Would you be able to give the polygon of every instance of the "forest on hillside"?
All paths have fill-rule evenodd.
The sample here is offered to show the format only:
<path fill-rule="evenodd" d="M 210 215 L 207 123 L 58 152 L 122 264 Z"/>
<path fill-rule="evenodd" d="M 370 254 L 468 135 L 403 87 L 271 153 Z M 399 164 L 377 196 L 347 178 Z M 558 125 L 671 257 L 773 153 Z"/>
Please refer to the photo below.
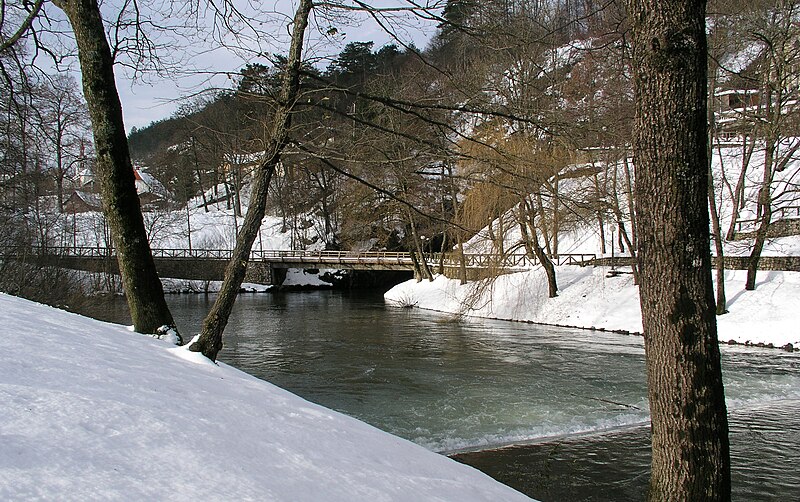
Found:
<path fill-rule="evenodd" d="M 378 48 L 370 41 L 349 42 L 327 67 L 305 65 L 289 149 L 271 186 L 270 212 L 283 216 L 288 232 L 313 225 L 327 249 L 373 248 L 439 251 L 453 249 L 487 226 L 498 251 L 557 256 L 561 232 L 590 224 L 600 235 L 604 253 L 608 225 L 617 226 L 620 249 L 636 248 L 631 201 L 634 177 L 630 148 L 633 108 L 627 13 L 619 3 L 502 1 L 487 2 L 449 1 L 436 35 L 424 50 L 392 43 Z M 734 200 L 732 214 L 725 215 L 721 238 L 733 239 L 738 220 L 751 219 L 749 229 L 769 232 L 762 215 L 797 206 L 795 175 L 780 174 L 788 168 L 795 170 L 798 34 L 796 5 L 790 2 L 713 2 L 709 9 L 709 90 L 712 151 L 742 145 L 739 173 L 719 172 L 710 206 L 720 212 L 723 198 Z M 171 188 L 181 202 L 202 193 L 203 201 L 224 199 L 236 212 L 243 211 L 242 194 L 258 153 L 262 151 L 278 89 L 284 56 L 274 55 L 271 59 L 246 65 L 232 89 L 211 91 L 184 106 L 178 114 L 129 135 L 133 157 Z M 506 246 L 505 233 L 522 229 L 523 239 Z"/>
<path fill-rule="evenodd" d="M 483 228 L 498 253 L 528 253 L 543 262 L 560 254 L 559 238 L 566 231 L 588 228 L 599 233 L 603 253 L 610 244 L 609 227 L 614 228 L 618 250 L 637 247 L 631 198 L 636 178 L 630 150 L 633 110 L 629 18 L 619 2 L 499 0 L 484 2 L 449 0 L 440 14 L 436 33 L 423 50 L 401 39 L 378 48 L 372 41 L 349 41 L 329 63 L 304 62 L 288 143 L 269 189 L 268 213 L 280 216 L 297 246 L 321 242 L 326 249 L 379 249 L 427 252 L 458 249 Z M 772 222 L 797 206 L 796 105 L 798 78 L 798 5 L 784 1 L 747 2 L 719 1 L 710 3 L 707 20 L 709 47 L 708 86 L 712 153 L 741 146 L 735 164 L 713 174 L 715 190 L 709 194 L 712 212 L 717 239 L 733 239 L 738 228 L 768 236 Z M 131 131 L 128 144 L 136 167 L 156 179 L 168 195 L 163 210 L 222 202 L 238 215 L 246 212 L 253 170 L 268 144 L 287 55 L 273 53 L 241 68 L 229 89 L 210 89 L 186 100 L 175 115 Z M 38 78 L 32 67 L 13 73 L 14 54 L 4 51 L 2 62 L 8 76 L 21 75 L 24 80 L 4 79 L 2 110 L 2 223 L 5 242 L 63 243 L 66 202 L 76 190 L 89 191 L 93 156 L 87 112 L 75 81 L 65 74 Z"/>

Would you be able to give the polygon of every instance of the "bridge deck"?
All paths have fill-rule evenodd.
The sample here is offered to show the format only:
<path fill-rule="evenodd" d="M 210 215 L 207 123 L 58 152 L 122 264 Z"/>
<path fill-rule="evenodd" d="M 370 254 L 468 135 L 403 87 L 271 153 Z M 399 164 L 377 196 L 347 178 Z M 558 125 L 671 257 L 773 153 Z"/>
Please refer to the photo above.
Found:
<path fill-rule="evenodd" d="M 252 250 L 249 258 L 253 271 L 260 269 L 262 277 L 272 269 L 284 269 L 288 268 L 405 271 L 414 271 L 414 260 L 410 252 L 371 251 L 367 252 L 343 251 Z M 231 259 L 232 251 L 223 249 L 175 249 L 153 248 L 152 252 L 159 274 L 163 277 L 209 280 L 221 280 L 227 263 Z M 48 247 L 44 248 L 17 248 L 0 250 L 4 256 L 29 257 L 45 264 L 84 270 L 112 272 L 116 270 L 115 249 L 106 247 Z M 464 266 L 472 277 L 485 276 L 487 272 L 491 274 L 529 270 L 535 265 L 535 261 L 520 253 L 503 255 L 484 253 L 465 253 L 463 257 Z M 443 265 L 448 276 L 457 276 L 462 265 L 462 258 L 458 253 L 426 254 L 424 259 L 433 270 Z M 585 254 L 564 254 L 555 259 L 558 264 L 589 265 L 596 255 Z"/>

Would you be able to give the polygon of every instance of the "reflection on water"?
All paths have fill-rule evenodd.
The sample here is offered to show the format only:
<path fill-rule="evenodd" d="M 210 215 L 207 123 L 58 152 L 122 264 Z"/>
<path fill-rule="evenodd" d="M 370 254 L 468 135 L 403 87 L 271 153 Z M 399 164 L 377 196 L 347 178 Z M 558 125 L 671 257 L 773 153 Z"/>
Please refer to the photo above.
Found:
<path fill-rule="evenodd" d="M 381 296 L 328 291 L 285 294 L 244 294 L 238 299 L 227 330 L 221 360 L 274 383 L 312 401 L 343 412 L 437 451 L 486 447 L 551 437 L 567 438 L 518 451 L 504 460 L 508 450 L 475 456 L 499 467 L 493 475 L 543 487 L 569 486 L 563 493 L 530 491 L 545 500 L 639 500 L 647 477 L 647 406 L 643 347 L 640 337 L 485 320 L 456 320 L 447 315 L 384 306 Z M 800 355 L 765 349 L 723 347 L 723 368 L 729 409 L 733 414 L 733 450 L 741 452 L 735 478 L 740 493 L 784 493 L 797 477 L 798 444 L 796 413 L 800 399 Z M 197 329 L 213 298 L 197 295 L 170 296 L 167 300 L 185 337 Z M 618 430 L 610 435 L 573 436 L 577 433 Z M 604 490 L 591 490 L 601 477 L 607 481 Z M 783 459 L 794 459 L 788 466 Z"/>

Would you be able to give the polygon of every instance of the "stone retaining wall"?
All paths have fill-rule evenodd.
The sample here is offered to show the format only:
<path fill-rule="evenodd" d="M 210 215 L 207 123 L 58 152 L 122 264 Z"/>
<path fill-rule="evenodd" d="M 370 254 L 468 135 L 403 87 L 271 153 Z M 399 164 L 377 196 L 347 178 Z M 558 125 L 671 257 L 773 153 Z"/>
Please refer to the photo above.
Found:
<path fill-rule="evenodd" d="M 800 256 L 762 256 L 760 259 L 758 269 L 765 270 L 800 271 Z M 593 260 L 586 264 L 592 266 L 631 266 L 631 257 L 605 257 Z M 724 256 L 725 269 L 732 270 L 746 270 L 748 267 L 748 257 L 740 256 Z M 716 257 L 712 257 L 712 264 L 716 264 Z"/>
<path fill-rule="evenodd" d="M 765 270 L 800 271 L 800 256 L 782 256 L 778 257 L 768 256 L 762 256 L 759 261 L 758 270 Z M 725 268 L 733 270 L 746 270 L 748 267 L 748 257 L 732 257 L 726 256 L 724 259 Z"/>
<path fill-rule="evenodd" d="M 790 219 L 783 219 L 771 222 L 766 235 L 773 238 L 800 235 L 800 219 L 794 218 Z M 755 231 L 748 232 L 737 232 L 734 236 L 734 240 L 742 240 L 756 237 L 755 236 Z"/>

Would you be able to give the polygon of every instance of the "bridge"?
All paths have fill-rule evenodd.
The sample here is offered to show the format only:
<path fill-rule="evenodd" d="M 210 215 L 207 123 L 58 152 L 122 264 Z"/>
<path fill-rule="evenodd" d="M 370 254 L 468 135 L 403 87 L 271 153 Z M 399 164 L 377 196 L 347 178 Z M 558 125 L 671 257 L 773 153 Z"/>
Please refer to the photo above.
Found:
<path fill-rule="evenodd" d="M 280 284 L 288 268 L 309 269 L 334 269 L 418 272 L 419 258 L 408 252 L 371 251 L 367 252 L 345 251 L 268 250 L 254 250 L 250 253 L 247 281 L 270 284 Z M 204 280 L 222 280 L 225 267 L 232 256 L 232 251 L 219 249 L 168 249 L 154 248 L 152 252 L 159 275 L 163 277 Z M 119 273 L 114 249 L 107 247 L 61 247 L 21 248 L 2 248 L 2 255 L 35 262 L 39 264 L 96 272 Z M 536 262 L 524 254 L 516 253 L 503 255 L 483 253 L 465 253 L 462 260 L 470 280 L 493 274 L 523 271 L 532 268 Z M 440 271 L 451 277 L 459 277 L 462 267 L 461 255 L 457 253 L 433 253 L 424 255 L 425 261 L 434 273 Z M 568 254 L 558 256 L 557 264 L 587 265 L 596 258 L 594 254 Z"/>

